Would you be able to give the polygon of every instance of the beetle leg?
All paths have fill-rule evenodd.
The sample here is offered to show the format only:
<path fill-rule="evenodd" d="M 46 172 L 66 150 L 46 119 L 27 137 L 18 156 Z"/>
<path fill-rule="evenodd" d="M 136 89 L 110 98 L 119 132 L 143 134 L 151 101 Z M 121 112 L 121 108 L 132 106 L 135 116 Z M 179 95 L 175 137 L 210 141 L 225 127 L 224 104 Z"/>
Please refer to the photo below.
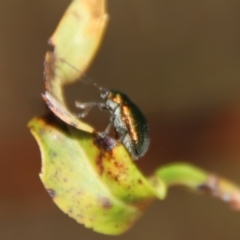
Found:
<path fill-rule="evenodd" d="M 98 102 L 97 105 L 100 110 L 108 110 L 108 108 L 105 103 Z"/>
<path fill-rule="evenodd" d="M 100 133 L 100 136 L 103 138 L 108 135 L 113 124 L 113 123 L 111 120 L 104 132 Z"/>
<path fill-rule="evenodd" d="M 85 109 L 84 110 L 82 113 L 78 114 L 77 115 L 78 118 L 82 118 L 86 117 L 88 113 L 89 113 L 92 108 L 92 107 L 96 106 L 100 107 L 98 108 L 102 110 L 106 110 L 108 109 L 104 103 L 96 102 L 88 102 L 84 103 L 76 101 L 75 104 L 76 107 L 81 109 Z"/>
<path fill-rule="evenodd" d="M 79 118 L 83 118 L 86 117 L 86 116 L 92 108 L 94 106 L 98 105 L 98 103 L 96 102 L 91 102 L 85 103 L 77 102 L 76 100 L 75 105 L 76 107 L 82 109 L 84 109 L 84 111 L 76 116 Z"/>
<path fill-rule="evenodd" d="M 87 109 L 88 108 L 96 105 L 96 102 L 90 102 L 84 103 L 76 101 L 75 104 L 76 107 L 82 109 Z"/>
<path fill-rule="evenodd" d="M 126 136 L 128 132 L 127 131 L 125 128 L 118 128 L 117 131 L 118 132 L 120 136 L 118 140 L 119 142 L 123 143 L 124 139 Z"/>

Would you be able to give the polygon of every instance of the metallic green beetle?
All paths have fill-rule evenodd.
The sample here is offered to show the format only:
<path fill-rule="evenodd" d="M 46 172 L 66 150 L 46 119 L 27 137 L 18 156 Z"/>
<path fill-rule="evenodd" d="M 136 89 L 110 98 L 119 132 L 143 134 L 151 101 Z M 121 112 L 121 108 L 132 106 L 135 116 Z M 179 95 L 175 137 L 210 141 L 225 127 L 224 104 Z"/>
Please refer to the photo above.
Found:
<path fill-rule="evenodd" d="M 76 102 L 76 107 L 86 110 L 77 116 L 81 117 L 81 118 L 85 117 L 93 106 L 98 106 L 100 109 L 109 111 L 111 115 L 110 119 L 110 123 L 104 132 L 99 135 L 103 138 L 108 135 L 111 128 L 113 126 L 118 136 L 118 141 L 122 143 L 128 151 L 132 158 L 136 160 L 144 155 L 148 149 L 149 145 L 149 128 L 146 119 L 138 107 L 129 99 L 127 95 L 119 91 L 113 90 L 106 90 L 100 87 L 96 83 L 92 83 L 97 87 L 98 87 L 101 93 L 100 96 L 104 102 L 94 102 L 84 103 Z"/>

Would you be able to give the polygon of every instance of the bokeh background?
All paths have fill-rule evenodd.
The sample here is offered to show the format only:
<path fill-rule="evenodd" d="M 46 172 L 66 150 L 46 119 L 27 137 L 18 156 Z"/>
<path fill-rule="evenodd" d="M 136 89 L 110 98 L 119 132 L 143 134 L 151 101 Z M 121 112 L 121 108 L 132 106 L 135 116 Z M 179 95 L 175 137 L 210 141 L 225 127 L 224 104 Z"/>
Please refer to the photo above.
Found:
<path fill-rule="evenodd" d="M 191 0 L 109 0 L 108 8 L 110 16 L 110 22 L 100 51 L 87 74 L 102 85 L 124 91 L 138 104 L 148 119 L 151 129 L 151 146 L 148 155 L 136 163 L 147 175 L 159 165 L 180 160 L 196 164 L 210 171 L 220 174 L 240 183 L 240 44 L 240 1 L 230 0 L 195 1 Z M 55 206 L 43 187 L 38 176 L 41 166 L 40 152 L 35 141 L 27 128 L 27 123 L 31 118 L 44 112 L 44 105 L 40 97 L 43 87 L 43 61 L 45 52 L 48 48 L 47 42 L 70 0 L 21 0 L 0 1 L 0 124 L 0 240 L 41 240 L 90 239 L 103 240 L 111 238 L 86 229 L 65 215 Z M 240 213 L 234 212 L 222 203 L 205 196 L 197 196 L 181 189 L 177 188 L 171 190 L 166 200 L 162 202 L 156 202 L 130 231 L 115 239 L 208 240 L 240 240 Z M 70 105 L 77 99 L 85 99 L 91 95 L 85 94 L 80 95 L 82 83 L 65 88 Z M 98 111 L 93 111 L 88 120 L 101 129 L 107 123 Z"/>

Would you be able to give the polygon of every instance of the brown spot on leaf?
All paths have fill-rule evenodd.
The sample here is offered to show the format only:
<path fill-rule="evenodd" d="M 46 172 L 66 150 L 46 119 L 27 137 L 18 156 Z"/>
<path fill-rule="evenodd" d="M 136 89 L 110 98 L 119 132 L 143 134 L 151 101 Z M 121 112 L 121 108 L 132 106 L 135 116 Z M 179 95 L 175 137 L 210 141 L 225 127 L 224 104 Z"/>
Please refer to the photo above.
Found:
<path fill-rule="evenodd" d="M 99 170 L 99 174 L 102 175 L 104 171 L 104 167 L 103 162 L 105 160 L 111 160 L 112 148 L 115 147 L 116 140 L 113 139 L 107 136 L 103 138 L 99 136 L 99 134 L 95 132 L 94 135 L 95 135 L 94 140 L 94 144 L 98 147 L 99 151 L 99 153 L 97 156 L 96 160 L 96 164 Z M 110 158 L 105 156 L 107 156 L 110 155 Z"/>
<path fill-rule="evenodd" d="M 114 166 L 117 168 L 118 172 L 121 172 L 121 174 L 124 174 L 128 172 L 128 170 L 127 165 L 122 162 L 119 160 L 118 161 L 114 161 Z"/>
<path fill-rule="evenodd" d="M 114 161 L 114 166 L 117 168 L 119 168 L 123 165 L 118 162 L 119 161 Z"/>
<path fill-rule="evenodd" d="M 55 158 L 59 155 L 54 151 L 50 150 L 49 152 L 49 156 L 52 158 Z"/>
<path fill-rule="evenodd" d="M 115 182 L 119 182 L 119 174 L 117 174 L 109 170 L 108 169 L 107 173 Z"/>
<path fill-rule="evenodd" d="M 53 175 L 56 180 L 59 180 L 61 177 L 61 172 L 62 172 L 61 168 L 57 167 L 55 170 L 54 174 Z"/>
<path fill-rule="evenodd" d="M 91 12 L 93 13 L 91 13 L 93 18 L 97 19 L 97 20 L 102 16 L 101 11 L 100 13 L 98 9 L 93 9 L 95 10 Z"/>
<path fill-rule="evenodd" d="M 81 214 L 79 212 L 76 216 L 78 222 L 80 222 L 80 223 L 84 224 L 84 216 Z"/>
<path fill-rule="evenodd" d="M 109 199 L 105 197 L 99 197 L 99 201 L 101 205 L 104 209 L 108 209 L 112 208 L 112 204 L 110 200 L 111 199 Z"/>
<path fill-rule="evenodd" d="M 55 198 L 56 196 L 56 192 L 52 189 L 46 189 L 51 198 Z"/>
<path fill-rule="evenodd" d="M 98 133 L 95 133 L 95 137 L 94 144 L 99 148 L 105 151 L 106 151 L 111 154 L 112 152 L 111 150 L 116 146 L 117 142 L 116 140 L 108 136 L 103 137 L 105 138 L 99 136 Z"/>
<path fill-rule="evenodd" d="M 76 193 L 78 194 L 76 195 L 80 195 L 84 192 L 83 191 L 79 189 L 79 191 L 78 189 Z"/>
<path fill-rule="evenodd" d="M 102 151 L 97 155 L 96 162 L 96 166 L 97 164 L 99 174 L 102 175 L 104 171 L 103 161 L 104 155 L 102 152 Z"/>
<path fill-rule="evenodd" d="M 41 127 L 40 129 L 39 127 L 39 135 L 42 136 L 46 133 L 45 129 Z"/>
<path fill-rule="evenodd" d="M 95 0 L 91 0 L 93 1 L 88 1 L 86 2 L 88 6 L 88 7 L 90 10 L 91 14 L 95 16 L 96 17 L 100 17 L 102 14 L 101 1 Z"/>

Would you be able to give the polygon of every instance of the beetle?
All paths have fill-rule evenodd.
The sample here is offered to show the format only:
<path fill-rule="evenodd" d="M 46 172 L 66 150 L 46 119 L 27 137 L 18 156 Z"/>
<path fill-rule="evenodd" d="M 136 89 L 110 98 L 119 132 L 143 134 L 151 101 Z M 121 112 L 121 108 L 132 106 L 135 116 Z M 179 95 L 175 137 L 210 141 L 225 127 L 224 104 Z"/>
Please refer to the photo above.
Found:
<path fill-rule="evenodd" d="M 137 106 L 137 105 L 132 102 L 127 95 L 119 91 L 115 90 L 106 90 L 93 84 L 98 87 L 100 91 L 100 96 L 103 102 L 94 102 L 86 103 L 76 102 L 76 107 L 86 110 L 77 116 L 82 118 L 85 117 L 93 106 L 98 106 L 101 110 L 105 110 L 109 111 L 110 115 L 110 122 L 105 131 L 99 134 L 103 138 L 108 135 L 112 126 L 113 126 L 118 136 L 118 141 L 122 143 L 128 151 L 132 157 L 135 160 L 141 157 L 145 154 L 148 149 L 149 145 L 149 127 L 146 118 Z"/>

